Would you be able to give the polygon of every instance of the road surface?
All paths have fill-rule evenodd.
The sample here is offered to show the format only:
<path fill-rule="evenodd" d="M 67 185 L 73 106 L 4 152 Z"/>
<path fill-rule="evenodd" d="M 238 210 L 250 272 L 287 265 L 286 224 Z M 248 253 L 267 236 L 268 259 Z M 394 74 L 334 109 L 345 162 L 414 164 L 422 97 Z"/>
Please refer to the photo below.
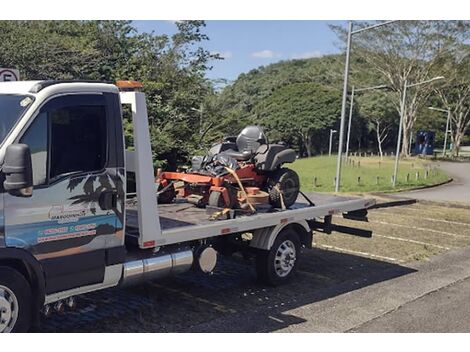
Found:
<path fill-rule="evenodd" d="M 420 190 L 396 193 L 397 195 L 422 200 L 445 202 L 449 201 L 456 202 L 463 202 L 470 203 L 470 163 L 446 162 L 440 162 L 439 164 L 442 169 L 447 172 L 449 176 L 454 180 L 450 183 L 442 186 Z"/>

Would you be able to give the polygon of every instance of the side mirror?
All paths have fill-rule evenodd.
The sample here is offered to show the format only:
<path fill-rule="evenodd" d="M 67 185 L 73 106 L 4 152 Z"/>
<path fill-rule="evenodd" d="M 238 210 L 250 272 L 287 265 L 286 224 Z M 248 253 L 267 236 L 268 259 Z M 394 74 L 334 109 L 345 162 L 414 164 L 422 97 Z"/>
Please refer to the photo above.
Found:
<path fill-rule="evenodd" d="M 3 184 L 5 190 L 14 195 L 21 196 L 32 196 L 33 185 L 32 168 L 31 153 L 27 144 L 13 144 L 7 147 L 3 166 L 2 170 L 5 175 L 5 180 Z"/>

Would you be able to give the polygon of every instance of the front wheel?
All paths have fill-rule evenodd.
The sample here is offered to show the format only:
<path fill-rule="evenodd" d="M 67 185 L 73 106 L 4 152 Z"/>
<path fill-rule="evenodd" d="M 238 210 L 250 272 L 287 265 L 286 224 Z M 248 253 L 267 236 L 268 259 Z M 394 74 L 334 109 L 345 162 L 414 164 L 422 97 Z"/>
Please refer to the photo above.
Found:
<path fill-rule="evenodd" d="M 27 280 L 20 273 L 13 269 L 6 267 L 0 267 L 0 333 L 17 332 L 27 332 L 30 328 L 32 317 L 31 299 L 32 299 L 30 286 Z"/>
<path fill-rule="evenodd" d="M 293 229 L 287 228 L 279 233 L 273 245 L 270 250 L 258 253 L 256 257 L 256 266 L 258 279 L 264 283 L 273 286 L 277 286 L 285 283 L 292 279 L 296 272 L 298 265 L 301 252 L 301 243 L 298 235 Z"/>

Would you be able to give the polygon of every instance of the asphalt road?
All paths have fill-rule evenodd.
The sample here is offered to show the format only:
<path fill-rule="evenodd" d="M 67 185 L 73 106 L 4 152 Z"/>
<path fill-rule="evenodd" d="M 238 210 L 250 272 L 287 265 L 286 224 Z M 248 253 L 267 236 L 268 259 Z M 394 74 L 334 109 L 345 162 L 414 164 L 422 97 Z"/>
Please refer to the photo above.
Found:
<path fill-rule="evenodd" d="M 442 169 L 447 172 L 449 176 L 453 178 L 453 182 L 442 186 L 420 190 L 398 193 L 398 195 L 405 197 L 413 198 L 421 200 L 444 202 L 450 201 L 455 202 L 470 202 L 470 163 L 446 162 L 440 162 L 439 164 Z"/>

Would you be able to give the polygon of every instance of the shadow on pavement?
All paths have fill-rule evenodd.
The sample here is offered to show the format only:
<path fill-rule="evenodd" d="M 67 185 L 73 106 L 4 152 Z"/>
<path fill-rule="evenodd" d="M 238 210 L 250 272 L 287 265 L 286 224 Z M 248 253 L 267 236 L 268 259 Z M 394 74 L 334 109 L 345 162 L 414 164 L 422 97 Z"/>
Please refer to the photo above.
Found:
<path fill-rule="evenodd" d="M 411 273 L 416 270 L 399 265 L 352 255 L 317 249 L 305 250 L 297 277 L 287 285 L 275 288 L 257 284 L 253 265 L 241 259 L 230 260 L 221 259 L 213 275 L 206 275 L 192 272 L 173 278 L 159 281 L 128 289 L 116 288 L 87 294 L 81 298 L 78 310 L 62 316 L 54 316 L 44 321 L 41 331 L 48 332 L 265 332 L 278 330 L 290 325 L 305 322 L 301 318 L 285 313 L 290 310 L 323 300 L 367 286 Z"/>

